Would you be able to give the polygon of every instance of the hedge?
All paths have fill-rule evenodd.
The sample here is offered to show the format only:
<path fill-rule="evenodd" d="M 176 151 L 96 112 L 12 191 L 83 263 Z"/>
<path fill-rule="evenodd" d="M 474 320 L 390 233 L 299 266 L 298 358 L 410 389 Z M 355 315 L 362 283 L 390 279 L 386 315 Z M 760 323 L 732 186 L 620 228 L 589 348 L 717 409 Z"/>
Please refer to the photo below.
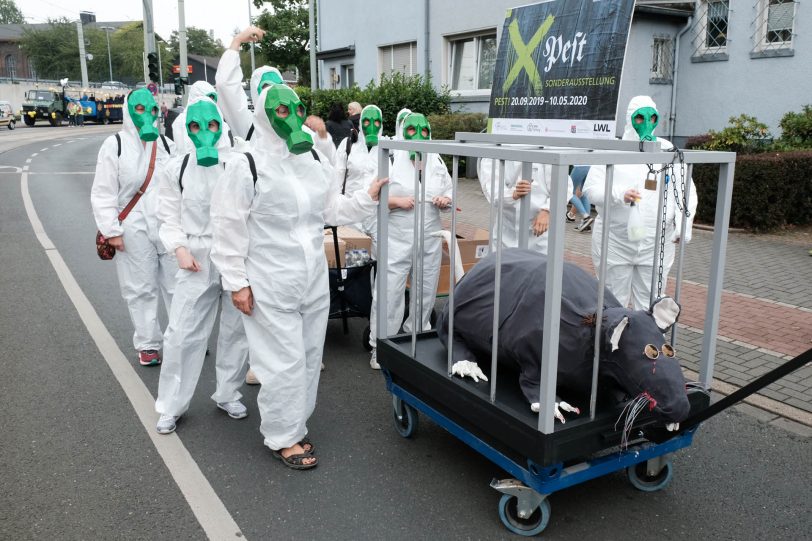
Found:
<path fill-rule="evenodd" d="M 789 225 L 806 225 L 812 223 L 812 151 L 796 151 L 792 152 L 738 155 L 736 160 L 730 220 L 730 226 L 748 229 L 759 232 L 769 231 Z M 693 167 L 693 178 L 697 188 L 699 201 L 696 219 L 703 223 L 713 223 L 715 215 L 716 193 L 719 170 L 719 165 L 701 164 Z"/>
<path fill-rule="evenodd" d="M 306 108 L 309 114 L 314 114 L 326 119 L 332 103 L 338 101 L 345 107 L 352 101 L 358 101 L 361 105 L 374 104 L 382 109 L 385 135 L 393 135 L 397 112 L 405 107 L 428 116 L 434 114 L 446 114 L 450 112 L 451 97 L 446 87 L 437 92 L 430 80 L 417 75 L 409 77 L 396 73 L 391 76 L 383 75 L 379 84 L 371 82 L 364 88 L 356 86 L 347 89 L 321 90 L 312 91 L 306 87 L 297 87 L 296 91 Z"/>

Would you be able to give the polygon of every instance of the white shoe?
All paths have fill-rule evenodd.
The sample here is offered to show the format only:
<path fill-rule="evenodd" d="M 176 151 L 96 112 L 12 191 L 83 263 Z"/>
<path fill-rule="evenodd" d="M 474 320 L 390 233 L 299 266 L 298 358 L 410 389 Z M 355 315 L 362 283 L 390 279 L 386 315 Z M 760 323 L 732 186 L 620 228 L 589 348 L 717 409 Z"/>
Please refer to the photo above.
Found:
<path fill-rule="evenodd" d="M 156 429 L 159 434 L 169 434 L 175 431 L 177 421 L 181 416 L 161 415 L 156 425 Z"/>
<path fill-rule="evenodd" d="M 233 419 L 242 419 L 248 416 L 247 409 L 241 401 L 237 400 L 231 402 L 221 403 L 217 404 L 218 408 L 224 411 Z"/>
<path fill-rule="evenodd" d="M 249 385 L 256 385 L 260 384 L 260 383 L 252 369 L 249 368 L 246 374 L 245 379 L 245 383 Z"/>
<path fill-rule="evenodd" d="M 370 367 L 375 370 L 380 370 L 380 365 L 377 361 L 377 348 L 373 348 L 372 351 L 370 359 Z"/>

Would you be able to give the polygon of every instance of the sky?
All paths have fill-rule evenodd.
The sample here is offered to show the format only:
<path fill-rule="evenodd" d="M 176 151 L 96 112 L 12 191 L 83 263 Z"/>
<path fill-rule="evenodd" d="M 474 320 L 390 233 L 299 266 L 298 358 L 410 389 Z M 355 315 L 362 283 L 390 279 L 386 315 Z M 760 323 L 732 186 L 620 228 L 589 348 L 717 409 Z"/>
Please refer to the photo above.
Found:
<path fill-rule="evenodd" d="M 134 21 L 143 19 L 143 0 L 82 0 L 67 2 L 63 0 L 16 0 L 16 3 L 29 23 L 46 23 L 48 18 L 68 17 L 70 19 L 78 19 L 80 11 L 94 12 L 98 22 L 107 21 Z M 235 28 L 244 28 L 249 23 L 248 0 L 184 0 L 185 25 L 214 31 L 214 38 L 219 38 L 226 48 L 230 44 Z M 152 0 L 154 25 L 155 31 L 162 37 L 168 40 L 172 31 L 178 30 L 178 0 Z M 251 5 L 252 15 L 256 16 L 259 11 Z"/>

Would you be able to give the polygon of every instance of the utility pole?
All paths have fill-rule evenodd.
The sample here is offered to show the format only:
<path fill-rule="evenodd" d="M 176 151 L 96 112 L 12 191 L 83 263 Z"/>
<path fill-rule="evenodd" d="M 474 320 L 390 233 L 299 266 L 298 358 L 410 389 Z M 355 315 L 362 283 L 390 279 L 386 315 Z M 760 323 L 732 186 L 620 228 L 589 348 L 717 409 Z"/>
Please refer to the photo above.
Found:
<path fill-rule="evenodd" d="M 161 49 L 160 45 L 156 42 L 156 47 L 158 56 L 159 70 L 159 93 L 163 95 L 163 67 L 161 57 Z"/>
<path fill-rule="evenodd" d="M 255 42 L 251 41 L 250 44 L 251 73 L 253 74 L 256 68 L 255 63 Z M 252 0 L 248 0 L 249 25 L 253 25 L 253 20 L 252 16 L 251 9 Z"/>
<path fill-rule="evenodd" d="M 80 61 L 82 84 L 83 89 L 89 87 L 88 81 L 85 46 L 82 21 L 78 20 L 76 23 L 77 27 L 78 40 L 80 57 Z"/>
<path fill-rule="evenodd" d="M 99 29 L 105 30 L 106 36 L 107 45 L 108 53 L 109 77 L 109 81 L 113 81 L 112 63 L 111 58 L 111 51 L 109 37 L 109 31 L 115 28 L 108 26 L 104 26 Z"/>
<path fill-rule="evenodd" d="M 178 30 L 180 75 L 182 81 L 188 81 L 188 67 L 186 34 L 184 0 L 178 0 L 178 4 L 179 26 Z M 188 100 L 188 92 L 184 83 L 183 104 L 185 107 Z"/>
<path fill-rule="evenodd" d="M 146 55 L 155 51 L 153 17 L 152 0 L 142 0 L 143 4 L 144 34 L 144 49 L 143 58 L 144 80 L 145 82 L 150 81 L 146 58 Z"/>
<path fill-rule="evenodd" d="M 311 90 L 315 91 L 317 87 L 316 58 L 316 47 L 315 12 L 315 4 L 314 0 L 309 0 L 309 31 L 310 53 L 310 68 Z"/>

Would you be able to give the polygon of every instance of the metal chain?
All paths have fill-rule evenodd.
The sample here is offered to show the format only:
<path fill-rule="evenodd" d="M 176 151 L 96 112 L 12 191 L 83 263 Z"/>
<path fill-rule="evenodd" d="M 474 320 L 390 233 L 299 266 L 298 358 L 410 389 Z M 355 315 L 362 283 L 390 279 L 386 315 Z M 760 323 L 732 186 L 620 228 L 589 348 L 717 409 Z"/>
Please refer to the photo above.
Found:
<path fill-rule="evenodd" d="M 657 283 L 657 293 L 655 300 L 662 296 L 664 268 L 664 259 L 665 237 L 667 218 L 668 195 L 669 189 L 670 174 L 673 175 L 673 163 L 667 165 L 663 168 L 665 185 L 663 192 L 663 205 L 662 212 L 661 233 L 659 252 Z"/>

